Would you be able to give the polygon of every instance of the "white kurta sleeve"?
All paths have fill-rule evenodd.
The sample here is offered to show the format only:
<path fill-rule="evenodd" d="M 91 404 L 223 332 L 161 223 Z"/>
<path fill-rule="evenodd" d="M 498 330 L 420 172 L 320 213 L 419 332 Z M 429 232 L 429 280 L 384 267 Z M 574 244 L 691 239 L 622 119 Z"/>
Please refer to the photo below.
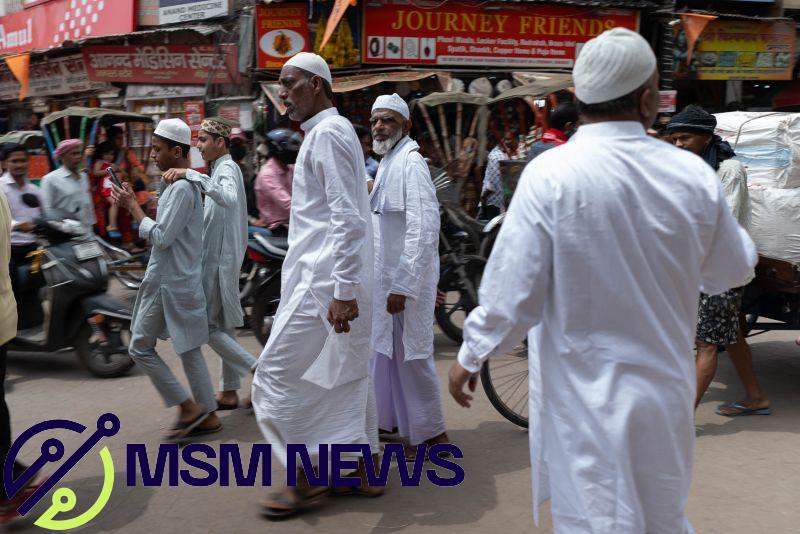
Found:
<path fill-rule="evenodd" d="M 757 254 L 755 245 L 747 233 L 734 218 L 727 204 L 721 185 L 718 182 L 718 191 L 716 205 L 716 227 L 702 266 L 701 279 L 701 291 L 712 295 L 721 293 L 729 289 L 742 286 L 748 281 L 757 262 Z"/>
<path fill-rule="evenodd" d="M 139 227 L 140 236 L 150 240 L 152 246 L 162 250 L 170 247 L 178 235 L 186 226 L 190 219 L 190 208 L 193 201 L 192 196 L 191 186 L 177 187 L 179 183 L 172 186 L 177 188 L 171 195 L 167 206 L 159 206 L 159 221 L 147 217 L 142 220 Z"/>
<path fill-rule="evenodd" d="M 314 146 L 315 155 L 314 174 L 322 180 L 328 206 L 331 212 L 330 229 L 333 239 L 334 267 L 332 275 L 335 282 L 334 297 L 339 300 L 352 300 L 356 298 L 356 290 L 362 265 L 360 254 L 364 245 L 367 221 L 361 215 L 357 202 L 360 188 L 364 188 L 364 181 L 360 179 L 364 170 L 353 156 L 346 144 L 345 138 L 334 130 L 323 134 L 318 137 Z"/>
<path fill-rule="evenodd" d="M 430 243 L 436 243 L 436 236 L 438 229 L 439 215 L 437 210 L 434 215 L 432 209 L 424 202 L 423 197 L 425 182 L 430 180 L 427 170 L 420 167 L 421 161 L 413 161 L 413 153 L 407 162 L 409 166 L 405 174 L 405 231 L 403 252 L 400 259 L 393 282 L 390 288 L 389 293 L 402 295 L 414 299 L 418 298 L 422 282 L 425 275 L 423 269 L 431 264 L 425 256 L 432 253 L 437 254 L 436 250 L 431 251 Z"/>
<path fill-rule="evenodd" d="M 468 317 L 464 326 L 464 340 L 458 356 L 459 363 L 468 371 L 478 372 L 483 362 L 492 355 L 509 349 L 523 340 L 530 329 L 540 322 L 549 291 L 553 263 L 552 224 L 548 207 L 553 200 L 550 188 L 542 175 L 528 166 L 513 199 L 482 278 L 479 294 L 480 305 Z"/>
<path fill-rule="evenodd" d="M 238 196 L 237 192 L 238 190 L 236 181 L 234 175 L 227 166 L 223 165 L 216 179 L 191 169 L 187 170 L 186 179 L 200 185 L 202 192 L 221 206 L 226 208 L 231 207 L 236 205 Z"/>
<path fill-rule="evenodd" d="M 43 210 L 46 216 L 52 218 L 56 218 L 56 216 L 53 212 L 53 204 L 55 197 L 53 182 L 50 177 L 47 176 L 43 178 L 41 188 L 43 203 Z"/>

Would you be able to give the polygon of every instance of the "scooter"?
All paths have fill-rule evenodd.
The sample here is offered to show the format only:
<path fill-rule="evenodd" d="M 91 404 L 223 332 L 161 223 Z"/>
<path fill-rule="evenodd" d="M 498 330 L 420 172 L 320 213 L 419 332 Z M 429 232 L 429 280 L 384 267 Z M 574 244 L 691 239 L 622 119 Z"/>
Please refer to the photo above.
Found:
<path fill-rule="evenodd" d="M 272 329 L 273 320 L 280 301 L 281 279 L 282 266 L 288 247 L 287 239 L 282 237 L 272 237 L 254 233 L 248 242 L 246 257 L 251 263 L 251 269 L 240 295 L 244 307 L 245 303 L 252 305 L 249 320 L 250 328 L 260 343 L 266 344 Z"/>
<path fill-rule="evenodd" d="M 126 374 L 134 364 L 128 353 L 130 334 L 131 314 L 125 304 L 106 293 L 109 275 L 102 249 L 91 235 L 86 235 L 84 225 L 72 220 L 56 221 L 37 221 L 35 233 L 41 242 L 38 249 L 29 254 L 30 262 L 17 267 L 16 275 L 22 284 L 20 295 L 31 295 L 35 298 L 40 295 L 46 311 L 42 325 L 19 331 L 8 347 L 9 351 L 32 352 L 55 352 L 74 349 L 82 363 L 92 375 L 103 378 L 117 377 Z"/>

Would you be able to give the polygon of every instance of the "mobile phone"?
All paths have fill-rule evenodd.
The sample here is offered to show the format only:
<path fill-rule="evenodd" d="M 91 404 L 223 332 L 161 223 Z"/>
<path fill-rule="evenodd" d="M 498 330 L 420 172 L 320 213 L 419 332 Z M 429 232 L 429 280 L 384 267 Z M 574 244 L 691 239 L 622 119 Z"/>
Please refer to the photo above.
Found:
<path fill-rule="evenodd" d="M 112 181 L 118 188 L 123 189 L 123 187 L 120 181 L 116 175 L 113 169 L 114 168 L 108 167 L 107 171 Z"/>

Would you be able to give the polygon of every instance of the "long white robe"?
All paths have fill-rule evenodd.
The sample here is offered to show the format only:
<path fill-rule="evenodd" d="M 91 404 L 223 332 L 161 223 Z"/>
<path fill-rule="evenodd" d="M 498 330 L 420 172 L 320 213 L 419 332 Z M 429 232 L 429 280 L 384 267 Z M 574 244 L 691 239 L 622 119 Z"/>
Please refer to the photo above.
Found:
<path fill-rule="evenodd" d="M 239 275 L 247 244 L 248 235 L 246 195 L 241 171 L 230 155 L 225 154 L 214 162 L 211 177 L 192 170 L 187 170 L 186 179 L 199 184 L 205 194 L 202 261 L 203 269 L 203 288 L 206 295 L 209 325 L 225 329 L 235 328 L 243 325 L 243 315 L 239 298 Z"/>
<path fill-rule="evenodd" d="M 440 219 L 438 202 L 428 167 L 418 150 L 418 143 L 405 136 L 381 161 L 370 199 L 374 232 L 375 262 L 375 293 L 373 311 L 372 347 L 376 352 L 391 357 L 393 350 L 393 318 L 386 310 L 387 296 L 392 293 L 406 296 L 403 339 L 406 361 L 433 357 L 433 318 L 439 271 L 438 247 Z"/>
<path fill-rule="evenodd" d="M 288 240 L 289 246 L 282 273 L 281 301 L 270 337 L 259 360 L 253 384 L 253 404 L 259 425 L 280 461 L 286 465 L 286 443 L 306 444 L 312 454 L 320 444 L 345 443 L 367 443 L 377 448 L 377 431 L 374 409 L 368 411 L 372 284 L 374 258 L 363 154 L 353 126 L 332 107 L 319 113 L 301 125 L 306 135 L 295 166 Z M 328 307 L 334 297 L 341 300 L 357 299 L 360 315 L 351 324 L 350 334 L 334 334 L 326 319 Z M 310 380 L 306 372 L 332 353 L 323 349 L 327 342 L 344 349 L 343 359 L 328 366 L 330 383 Z"/>
<path fill-rule="evenodd" d="M 530 438 L 535 518 L 538 522 L 538 505 L 550 497 L 555 532 L 572 534 L 673 534 L 692 531 L 684 512 L 690 486 L 694 440 L 693 407 L 696 384 L 692 350 L 700 289 L 713 294 L 742 284 L 757 260 L 754 244 L 732 217 L 714 171 L 698 157 L 646 136 L 641 123 L 609 122 L 582 126 L 571 142 L 547 152 L 526 167 L 482 279 L 479 307 L 468 316 L 458 360 L 466 369 L 477 372 L 488 356 L 511 348 L 529 334 Z"/>

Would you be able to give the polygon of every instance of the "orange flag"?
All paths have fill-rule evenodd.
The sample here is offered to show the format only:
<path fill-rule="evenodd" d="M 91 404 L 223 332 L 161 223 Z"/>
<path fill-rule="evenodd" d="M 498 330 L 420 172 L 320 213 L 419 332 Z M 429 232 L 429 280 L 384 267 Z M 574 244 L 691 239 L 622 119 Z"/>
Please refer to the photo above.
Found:
<path fill-rule="evenodd" d="M 21 101 L 25 99 L 28 91 L 29 77 L 30 52 L 16 55 L 8 56 L 4 59 L 12 73 L 19 82 L 20 84 L 20 95 L 19 100 Z"/>
<path fill-rule="evenodd" d="M 357 0 L 335 0 L 335 2 L 329 17 L 327 23 L 323 39 L 319 47 L 318 52 L 323 49 L 332 35 L 336 27 L 343 16 L 348 6 L 354 6 L 357 4 Z"/>
<path fill-rule="evenodd" d="M 715 16 L 690 13 L 685 13 L 681 15 L 683 29 L 687 40 L 687 64 L 691 63 L 695 44 L 697 40 L 709 22 L 719 18 Z"/>

